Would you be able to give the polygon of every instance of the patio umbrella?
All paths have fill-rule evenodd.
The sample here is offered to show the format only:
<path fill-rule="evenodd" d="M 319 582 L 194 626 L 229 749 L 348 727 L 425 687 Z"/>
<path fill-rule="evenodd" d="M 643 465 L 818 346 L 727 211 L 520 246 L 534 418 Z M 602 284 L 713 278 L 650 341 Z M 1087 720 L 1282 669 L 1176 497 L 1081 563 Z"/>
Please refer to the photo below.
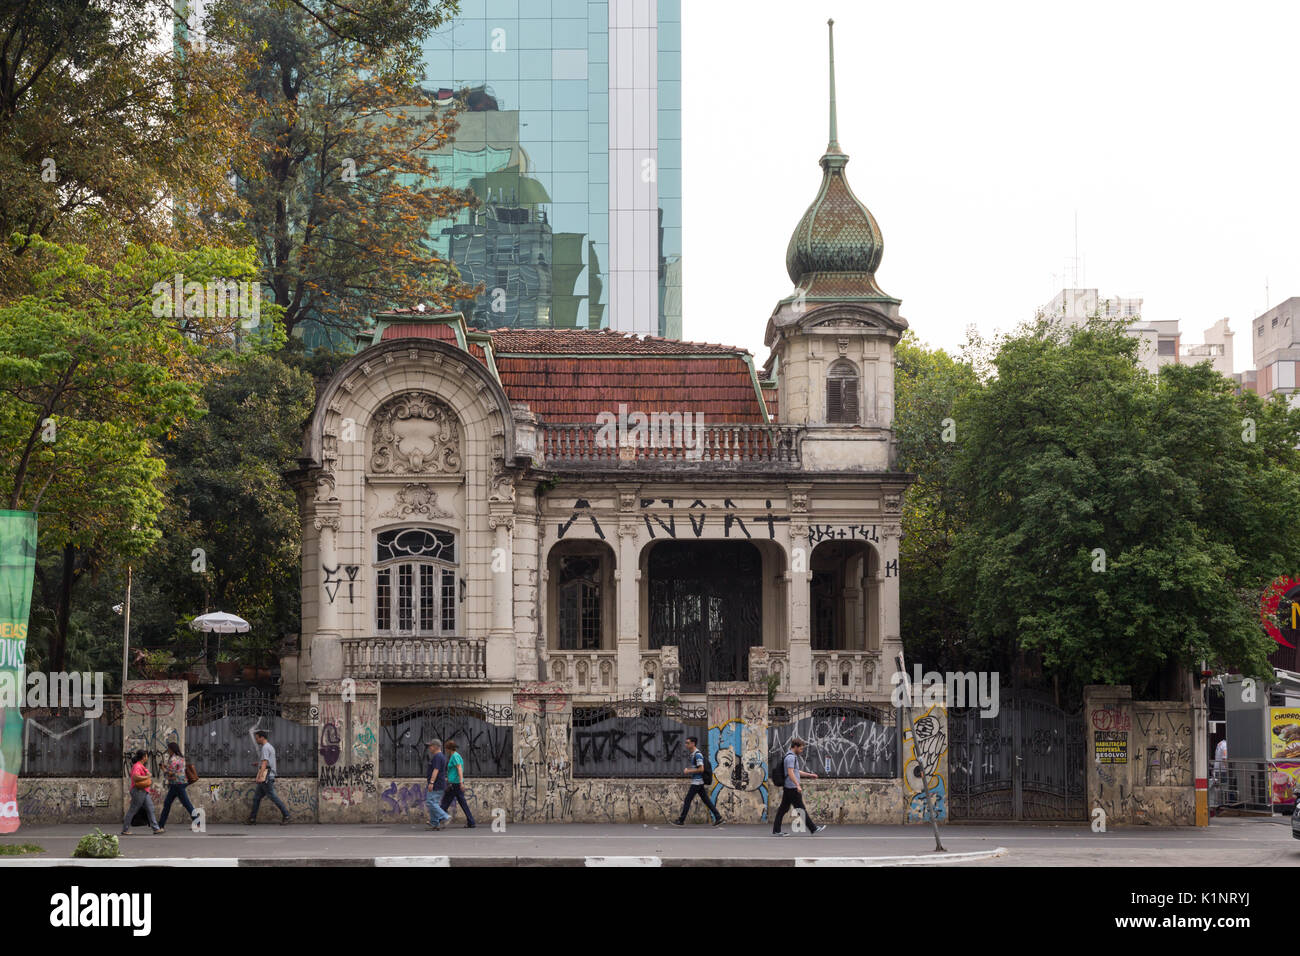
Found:
<path fill-rule="evenodd" d="M 220 612 L 212 612 L 195 617 L 190 623 L 192 629 L 208 633 L 242 633 L 247 632 L 251 629 L 249 623 L 236 615 Z"/>
<path fill-rule="evenodd" d="M 233 633 L 242 633 L 250 631 L 251 627 L 247 621 L 235 615 L 222 612 L 211 612 L 196 617 L 189 623 L 192 629 L 206 633 L 226 634 Z M 220 646 L 220 640 L 218 637 L 217 648 L 218 653 Z M 205 646 L 205 661 L 207 658 L 207 650 Z"/>

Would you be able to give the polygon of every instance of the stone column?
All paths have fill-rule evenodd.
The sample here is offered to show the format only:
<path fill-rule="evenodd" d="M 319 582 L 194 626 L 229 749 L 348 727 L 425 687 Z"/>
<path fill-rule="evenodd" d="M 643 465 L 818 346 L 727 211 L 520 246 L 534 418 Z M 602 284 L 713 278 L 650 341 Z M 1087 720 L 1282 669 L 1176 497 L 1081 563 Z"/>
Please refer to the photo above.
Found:
<path fill-rule="evenodd" d="M 319 747 L 318 784 L 319 823 L 346 823 L 375 822 L 380 818 L 379 781 L 380 685 L 378 681 L 345 679 L 333 681 L 321 681 L 317 686 L 319 713 Z"/>
<path fill-rule="evenodd" d="M 490 557 L 492 610 L 491 625 L 487 643 L 486 674 L 489 681 L 513 681 L 515 664 L 515 640 L 513 628 L 513 557 L 512 532 L 515 522 L 513 514 L 500 512 L 494 504 L 488 519 L 488 528 L 494 532 L 494 545 Z"/>
<path fill-rule="evenodd" d="M 536 498 L 533 492 L 534 485 L 520 488 L 520 502 L 515 506 L 513 534 L 513 595 L 512 608 L 514 635 L 514 681 L 534 681 L 538 680 L 540 637 L 542 624 L 539 617 L 541 578 L 539 571 L 539 528 Z"/>
<path fill-rule="evenodd" d="M 146 764 L 152 777 L 151 795 L 154 801 L 156 814 L 160 814 L 165 790 L 163 768 L 168 742 L 176 741 L 184 751 L 186 725 L 185 720 L 188 685 L 185 680 L 128 680 L 125 687 L 123 719 L 123 771 L 125 777 L 121 813 L 125 813 L 131 797 L 130 769 L 133 755 L 137 750 L 147 751 Z"/>
<path fill-rule="evenodd" d="M 708 721 L 708 737 L 707 752 L 713 768 L 715 782 L 711 792 L 720 813 L 729 821 L 749 824 L 767 821 L 772 788 L 768 772 L 768 711 L 766 685 L 752 682 L 709 682 L 706 686 Z M 698 811 L 707 815 L 701 806 Z M 780 798 L 779 787 L 775 798 Z"/>
<path fill-rule="evenodd" d="M 560 684 L 551 682 L 525 682 L 516 685 L 513 700 L 514 729 L 513 736 L 514 791 L 513 798 L 513 818 L 515 822 L 567 822 L 573 818 L 573 796 L 578 788 L 573 784 L 570 748 L 572 716 L 570 699 Z"/>
<path fill-rule="evenodd" d="M 811 548 L 809 544 L 806 517 L 794 516 L 790 525 L 790 569 L 786 575 L 788 598 L 786 604 L 787 614 L 789 693 L 803 698 L 814 693 L 812 670 L 810 615 Z"/>
<path fill-rule="evenodd" d="M 888 644 L 901 644 L 901 632 L 899 602 L 899 548 L 901 532 L 901 524 L 886 524 L 881 528 L 880 561 L 876 591 L 877 598 L 877 646 L 867 648 L 875 651 Z M 892 674 L 892 665 L 889 669 Z"/>
<path fill-rule="evenodd" d="M 337 585 L 332 595 L 326 585 L 327 580 L 339 580 L 341 571 L 336 538 L 341 526 L 341 505 L 337 498 L 322 500 L 319 496 L 315 503 L 314 527 L 318 530 L 318 624 L 310 649 L 312 674 L 315 679 L 338 679 L 344 676 L 338 609 L 335 602 L 339 594 Z"/>
<path fill-rule="evenodd" d="M 623 519 L 618 526 L 617 563 L 615 574 L 617 585 L 617 680 L 618 696 L 625 697 L 639 694 L 642 675 L 640 656 L 640 620 L 639 613 L 640 573 L 637 558 L 637 527 L 631 520 Z M 664 691 L 661 685 L 655 688 L 657 699 L 663 699 Z"/>

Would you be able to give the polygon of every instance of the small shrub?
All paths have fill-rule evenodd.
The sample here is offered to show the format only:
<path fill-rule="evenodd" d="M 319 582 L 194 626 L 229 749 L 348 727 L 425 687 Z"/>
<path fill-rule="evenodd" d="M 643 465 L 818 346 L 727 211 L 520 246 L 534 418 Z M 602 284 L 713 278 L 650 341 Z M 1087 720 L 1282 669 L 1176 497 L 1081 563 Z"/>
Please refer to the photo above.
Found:
<path fill-rule="evenodd" d="M 37 845 L 31 844 L 6 844 L 0 846 L 0 856 L 14 856 L 23 855 L 31 853 L 41 853 L 45 852 L 43 848 Z"/>
<path fill-rule="evenodd" d="M 81 839 L 72 853 L 72 857 L 107 858 L 112 858 L 120 856 L 119 840 L 116 835 L 105 834 L 98 826 L 93 833 L 88 834 Z"/>

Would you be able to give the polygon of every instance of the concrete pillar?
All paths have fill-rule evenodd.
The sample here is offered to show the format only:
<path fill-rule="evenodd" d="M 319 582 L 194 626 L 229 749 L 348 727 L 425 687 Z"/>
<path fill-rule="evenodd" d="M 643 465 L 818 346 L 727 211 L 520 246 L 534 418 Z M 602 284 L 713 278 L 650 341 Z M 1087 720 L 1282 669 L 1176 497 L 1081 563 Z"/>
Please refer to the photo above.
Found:
<path fill-rule="evenodd" d="M 572 781 L 572 761 L 570 751 L 572 712 L 570 699 L 561 684 L 550 682 L 524 682 L 516 685 L 513 700 L 514 729 L 513 738 L 514 791 L 513 798 L 513 821 L 518 822 L 567 822 L 573 818 L 572 800 L 577 788 Z"/>
<path fill-rule="evenodd" d="M 790 528 L 790 570 L 786 573 L 787 595 L 786 599 L 789 673 L 789 692 L 801 697 L 813 694 L 812 657 L 810 627 L 810 590 L 811 572 L 810 567 L 811 549 L 807 537 L 807 524 L 796 524 L 793 519 Z"/>
<path fill-rule="evenodd" d="M 1109 827 L 1129 822 L 1127 802 L 1131 802 L 1134 788 L 1132 732 L 1133 704 L 1131 688 L 1127 686 L 1089 685 L 1084 688 L 1083 699 L 1084 727 L 1087 743 L 1085 752 L 1086 770 L 1086 806 L 1090 821 L 1097 822 L 1096 810 L 1101 809 L 1105 815 L 1100 819 Z"/>
<path fill-rule="evenodd" d="M 878 622 L 877 641 L 876 649 L 889 642 L 901 642 L 901 629 L 899 605 L 899 550 L 901 526 L 897 524 L 889 524 L 881 529 L 879 578 L 876 593 L 878 598 L 876 618 Z"/>
<path fill-rule="evenodd" d="M 639 612 L 640 571 L 638 561 L 637 526 L 629 520 L 621 521 L 618 529 L 616 578 L 617 606 L 617 628 L 616 635 L 618 696 L 624 697 L 639 693 L 641 678 Z M 656 697 L 663 699 L 663 687 L 656 687 Z"/>
<path fill-rule="evenodd" d="M 322 681 L 317 686 L 319 717 L 318 737 L 319 745 L 318 784 L 319 823 L 347 823 L 372 822 L 379 819 L 380 805 L 377 785 L 379 776 L 380 686 L 379 681 L 343 679 L 335 681 Z"/>
<path fill-rule="evenodd" d="M 327 578 L 338 579 L 340 568 L 336 538 L 341 527 L 340 502 L 336 499 L 324 501 L 318 499 L 315 503 L 314 527 L 319 531 L 318 556 L 319 578 L 317 584 L 318 627 L 311 644 L 311 670 L 315 679 L 338 679 L 343 677 L 343 659 L 338 611 L 335 601 L 339 593 L 330 594 L 325 584 Z"/>
<path fill-rule="evenodd" d="M 715 782 L 711 793 L 723 818 L 738 823 L 757 823 L 766 821 L 773 796 L 768 770 L 768 705 L 766 684 L 751 682 L 709 682 L 706 686 L 706 703 L 708 714 L 708 737 L 707 752 L 713 768 Z M 774 796 L 780 801 L 780 787 Z"/>
<path fill-rule="evenodd" d="M 168 742 L 175 741 L 184 749 L 186 727 L 185 720 L 188 686 L 185 680 L 128 680 L 125 688 L 123 718 L 123 803 L 120 813 L 125 813 L 131 797 L 130 768 L 133 762 L 131 757 L 138 750 L 147 751 L 146 764 L 152 776 L 151 794 L 156 814 L 160 814 L 166 790 L 163 769 Z"/>
<path fill-rule="evenodd" d="M 541 622 L 538 609 L 541 605 L 539 561 L 543 559 L 539 552 L 539 532 L 536 499 L 533 493 L 533 486 L 520 487 L 519 496 L 521 503 L 515 507 L 513 535 L 513 583 L 514 677 L 516 681 L 536 681 L 538 677 L 540 648 Z"/>
<path fill-rule="evenodd" d="M 486 672 L 489 681 L 510 681 L 514 679 L 516 644 L 513 628 L 513 549 L 511 534 L 515 523 L 513 514 L 499 512 L 495 509 L 488 519 L 488 528 L 494 532 L 494 546 L 490 556 L 491 600 L 492 611 L 491 626 L 487 641 Z"/>

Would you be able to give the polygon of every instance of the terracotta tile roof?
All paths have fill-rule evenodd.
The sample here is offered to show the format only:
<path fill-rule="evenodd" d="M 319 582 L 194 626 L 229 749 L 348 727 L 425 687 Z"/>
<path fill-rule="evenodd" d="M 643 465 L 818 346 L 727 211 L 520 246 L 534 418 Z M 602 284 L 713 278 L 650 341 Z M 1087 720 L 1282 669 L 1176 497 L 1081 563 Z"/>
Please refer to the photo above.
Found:
<path fill-rule="evenodd" d="M 652 354 L 644 357 L 594 358 L 547 356 L 512 357 L 497 354 L 496 361 L 503 387 L 512 401 L 525 403 L 547 423 L 593 423 L 601 412 L 619 413 L 619 404 L 626 404 L 628 411 L 702 413 L 704 423 L 762 423 L 764 419 L 748 366 L 740 353 L 704 358 Z"/>
<path fill-rule="evenodd" d="M 769 415 L 774 423 L 778 420 L 778 388 L 774 386 L 772 387 L 765 387 L 762 389 L 764 402 L 765 402 Z"/>
<path fill-rule="evenodd" d="M 456 334 L 454 329 L 449 323 L 441 322 L 421 322 L 419 323 L 395 323 L 387 326 L 383 329 L 381 341 L 386 341 L 399 338 L 423 338 L 456 343 Z"/>
<path fill-rule="evenodd" d="M 490 330 L 497 353 L 586 354 L 626 353 L 639 355 L 654 354 L 744 354 L 744 350 L 734 346 L 687 342 L 652 336 L 639 337 L 634 334 L 610 330 L 548 329 L 502 329 Z"/>

